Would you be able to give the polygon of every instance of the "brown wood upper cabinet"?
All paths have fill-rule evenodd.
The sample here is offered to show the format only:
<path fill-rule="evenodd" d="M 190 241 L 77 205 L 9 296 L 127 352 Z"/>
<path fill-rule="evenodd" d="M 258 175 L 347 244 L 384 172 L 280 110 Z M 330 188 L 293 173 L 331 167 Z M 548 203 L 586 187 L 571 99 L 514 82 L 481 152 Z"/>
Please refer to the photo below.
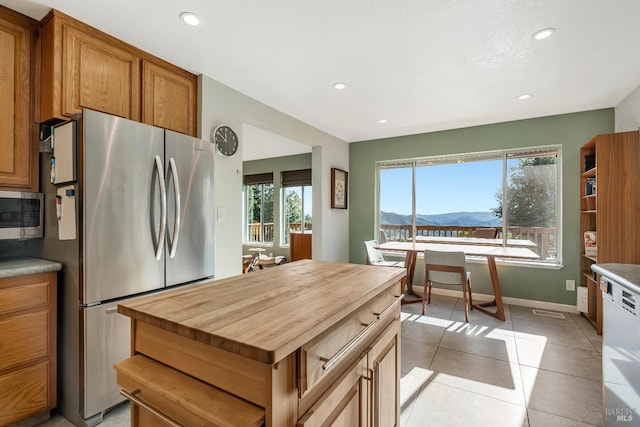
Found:
<path fill-rule="evenodd" d="M 196 123 L 197 119 L 196 102 L 197 81 L 192 74 L 175 67 L 170 68 L 148 61 L 143 61 L 142 88 L 142 109 L 143 113 L 142 122 L 194 136 L 196 135 Z"/>
<path fill-rule="evenodd" d="M 196 76 L 61 13 L 54 9 L 42 22 L 42 96 L 39 115 L 40 122 L 56 119 L 65 119 L 84 108 L 88 108 L 196 136 L 196 102 L 197 80 Z"/>
<path fill-rule="evenodd" d="M 38 191 L 37 167 L 32 167 L 32 162 L 37 162 L 37 144 L 32 144 L 33 108 L 35 57 L 35 38 L 37 23 L 19 14 L 0 6 L 0 118 L 0 183 L 0 188 L 21 189 L 32 191 Z"/>

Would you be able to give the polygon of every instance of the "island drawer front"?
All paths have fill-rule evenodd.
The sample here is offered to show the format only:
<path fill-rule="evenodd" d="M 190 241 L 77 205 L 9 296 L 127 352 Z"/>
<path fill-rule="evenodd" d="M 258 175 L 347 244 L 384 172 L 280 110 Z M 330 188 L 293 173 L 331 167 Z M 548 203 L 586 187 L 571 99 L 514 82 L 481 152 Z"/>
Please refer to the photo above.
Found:
<path fill-rule="evenodd" d="M 270 366 L 217 348 L 157 327 L 144 322 L 134 321 L 134 352 L 143 354 L 166 365 L 171 366 L 185 373 L 231 393 L 262 407 L 267 405 L 266 397 L 267 393 L 266 379 L 271 368 Z"/>
<path fill-rule="evenodd" d="M 265 413 L 264 409 L 142 355 L 135 355 L 116 364 L 117 382 L 124 389 L 122 394 L 131 400 L 133 407 L 131 426 L 152 425 L 195 425 L 227 427 L 236 426 L 240 427 L 245 426 L 259 427 L 265 424 Z"/>
<path fill-rule="evenodd" d="M 401 297 L 396 296 L 397 286 L 392 286 L 352 316 L 344 320 L 338 325 L 301 347 L 299 354 L 299 397 L 304 401 L 308 401 L 305 395 L 317 385 L 318 390 L 311 393 L 314 397 L 320 394 L 326 386 L 320 384 L 326 377 L 329 384 L 330 377 L 335 379 L 335 373 L 356 357 L 358 353 L 363 351 L 368 343 L 393 320 L 399 316 L 399 306 Z M 306 402 L 301 405 L 301 410 L 306 410 Z M 312 396 L 311 401 L 316 399 Z"/>

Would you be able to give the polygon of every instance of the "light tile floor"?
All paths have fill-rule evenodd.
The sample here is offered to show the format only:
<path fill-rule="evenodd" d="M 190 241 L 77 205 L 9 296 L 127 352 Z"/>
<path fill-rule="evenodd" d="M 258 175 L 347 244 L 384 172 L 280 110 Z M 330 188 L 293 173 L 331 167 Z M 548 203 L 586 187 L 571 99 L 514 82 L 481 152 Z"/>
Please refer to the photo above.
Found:
<path fill-rule="evenodd" d="M 474 426 L 535 427 L 602 426 L 601 339 L 587 320 L 579 314 L 563 313 L 565 319 L 559 319 L 534 315 L 530 307 L 506 306 L 506 321 L 502 322 L 477 311 L 471 311 L 468 325 L 464 320 L 462 300 L 457 298 L 434 295 L 425 316 L 420 316 L 420 304 L 409 304 L 402 307 L 401 422 L 402 427 L 435 426 Z"/>
<path fill-rule="evenodd" d="M 477 311 L 470 312 L 470 322 L 465 324 L 461 299 L 433 295 L 425 317 L 420 315 L 420 303 L 402 306 L 401 426 L 406 427 L 439 426 L 562 427 L 601 426 L 602 395 L 601 372 L 601 338 L 585 318 L 577 314 L 564 313 L 564 319 L 535 316 L 530 307 L 506 306 L 506 321 L 502 322 Z M 102 427 L 123 427 L 129 425 L 129 407 L 125 405 L 105 415 Z M 58 415 L 41 425 L 48 427 L 70 427 L 71 423 Z"/>

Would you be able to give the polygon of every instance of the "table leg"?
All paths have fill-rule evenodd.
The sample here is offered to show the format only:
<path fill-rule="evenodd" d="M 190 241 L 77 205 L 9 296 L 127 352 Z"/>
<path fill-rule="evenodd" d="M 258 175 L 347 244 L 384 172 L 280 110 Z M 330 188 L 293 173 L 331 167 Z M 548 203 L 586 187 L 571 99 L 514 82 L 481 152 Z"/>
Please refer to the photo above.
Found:
<path fill-rule="evenodd" d="M 417 257 L 417 253 L 413 251 L 407 251 L 405 258 L 405 266 L 407 270 L 407 284 L 406 295 L 404 299 L 402 300 L 402 304 L 406 304 L 418 302 L 421 302 L 421 296 L 414 292 L 412 284 L 415 270 L 415 266 Z M 406 298 L 410 296 L 415 298 Z"/>
<path fill-rule="evenodd" d="M 505 321 L 504 307 L 502 302 L 500 286 L 495 260 L 494 256 L 487 256 L 487 262 L 494 294 L 494 300 L 488 302 L 477 304 L 473 304 L 472 307 L 484 313 L 494 317 L 502 321 Z M 486 307 L 492 307 L 496 306 L 496 311 L 494 312 L 487 310 Z"/>

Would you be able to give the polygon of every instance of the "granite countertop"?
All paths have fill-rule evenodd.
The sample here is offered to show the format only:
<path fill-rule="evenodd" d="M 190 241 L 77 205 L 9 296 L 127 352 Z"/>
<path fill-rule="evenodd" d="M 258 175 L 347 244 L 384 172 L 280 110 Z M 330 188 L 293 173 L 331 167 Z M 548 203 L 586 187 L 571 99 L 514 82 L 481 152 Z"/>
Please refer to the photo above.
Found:
<path fill-rule="evenodd" d="M 201 342 L 265 363 L 277 362 L 313 338 L 319 335 L 391 287 L 399 291 L 399 282 L 406 274 L 405 269 L 307 260 L 302 260 L 277 267 L 193 286 L 141 297 L 118 304 L 118 312 L 132 318 Z"/>
<path fill-rule="evenodd" d="M 595 264 L 591 266 L 592 270 L 601 275 L 623 286 L 636 293 L 640 294 L 640 265 L 632 264 L 625 264 L 605 263 L 603 264 Z"/>
<path fill-rule="evenodd" d="M 0 278 L 12 277 L 22 275 L 42 273 L 62 270 L 62 264 L 59 263 L 38 258 L 26 257 L 11 257 L 9 258 L 0 258 Z"/>

